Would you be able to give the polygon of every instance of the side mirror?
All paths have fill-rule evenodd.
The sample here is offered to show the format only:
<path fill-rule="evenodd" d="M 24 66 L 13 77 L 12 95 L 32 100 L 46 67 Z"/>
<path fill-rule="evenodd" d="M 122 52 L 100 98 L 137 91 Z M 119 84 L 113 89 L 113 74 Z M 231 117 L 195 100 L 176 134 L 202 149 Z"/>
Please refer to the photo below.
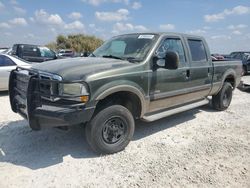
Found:
<path fill-rule="evenodd" d="M 157 56 L 154 56 L 153 59 L 153 69 L 156 70 L 159 68 L 163 68 L 171 70 L 174 70 L 178 68 L 179 64 L 179 57 L 177 53 L 173 51 L 168 51 L 167 53 L 166 51 L 165 57 L 161 58 Z"/>
<path fill-rule="evenodd" d="M 173 51 L 168 51 L 167 53 L 166 51 L 165 60 L 165 68 L 168 69 L 173 70 L 178 69 L 179 63 L 179 57 L 177 53 Z"/>

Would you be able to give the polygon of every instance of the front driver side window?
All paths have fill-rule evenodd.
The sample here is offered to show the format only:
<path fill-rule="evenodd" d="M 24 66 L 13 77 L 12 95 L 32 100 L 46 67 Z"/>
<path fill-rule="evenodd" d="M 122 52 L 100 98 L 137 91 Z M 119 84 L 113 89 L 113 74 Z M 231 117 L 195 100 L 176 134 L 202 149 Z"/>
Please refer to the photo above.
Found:
<path fill-rule="evenodd" d="M 184 67 L 186 64 L 185 54 L 183 46 L 181 40 L 177 38 L 178 39 L 174 38 L 173 39 L 169 38 L 170 39 L 166 39 L 160 46 L 157 51 L 157 55 L 161 57 L 165 57 L 163 56 L 165 55 L 167 51 L 172 51 L 176 52 L 179 56 L 179 60 L 180 62 L 179 66 L 182 67 Z"/>

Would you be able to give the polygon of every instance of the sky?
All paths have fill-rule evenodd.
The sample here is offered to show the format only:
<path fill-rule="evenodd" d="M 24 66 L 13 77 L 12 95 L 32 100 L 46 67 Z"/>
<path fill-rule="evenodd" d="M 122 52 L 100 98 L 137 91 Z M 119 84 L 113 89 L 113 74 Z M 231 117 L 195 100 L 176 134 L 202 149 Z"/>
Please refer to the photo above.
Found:
<path fill-rule="evenodd" d="M 244 50 L 250 51 L 250 0 L 208 0 L 204 1 L 200 0 L 122 0 L 62 0 L 0 0 L 0 47 L 9 47 L 16 43 L 26 43 L 43 45 L 56 40 L 56 36 L 60 34 L 76 34 L 80 33 L 90 35 L 94 35 L 106 40 L 113 36 L 125 33 L 142 32 L 175 32 L 192 34 L 205 37 L 210 47 L 212 53 L 220 53 L 227 54 L 233 51 Z"/>

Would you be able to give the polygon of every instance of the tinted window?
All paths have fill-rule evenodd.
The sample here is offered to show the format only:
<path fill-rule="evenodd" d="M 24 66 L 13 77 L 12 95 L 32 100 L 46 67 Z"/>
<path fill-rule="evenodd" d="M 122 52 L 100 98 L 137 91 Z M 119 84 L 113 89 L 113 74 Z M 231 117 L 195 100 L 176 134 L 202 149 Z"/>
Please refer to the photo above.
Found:
<path fill-rule="evenodd" d="M 12 54 L 13 55 L 17 55 L 17 45 L 14 45 L 12 49 L 11 55 Z"/>
<path fill-rule="evenodd" d="M 40 53 L 38 48 L 35 46 L 25 45 L 21 45 L 22 51 L 22 56 L 38 57 L 40 57 Z"/>
<path fill-rule="evenodd" d="M 234 52 L 230 54 L 231 59 L 232 58 L 235 58 L 236 57 L 238 53 Z"/>
<path fill-rule="evenodd" d="M 7 57 L 3 56 L 0 56 L 0 64 L 1 68 L 3 66 L 12 66 L 16 65 L 12 60 Z"/>
<path fill-rule="evenodd" d="M 66 51 L 63 53 L 73 53 L 73 51 Z"/>
<path fill-rule="evenodd" d="M 157 54 L 162 57 L 166 54 L 167 51 L 173 51 L 178 53 L 180 62 L 180 66 L 185 66 L 185 62 L 186 62 L 184 49 L 182 43 L 180 39 L 166 39 L 160 46 L 158 50 L 157 49 Z"/>
<path fill-rule="evenodd" d="M 241 60 L 244 58 L 242 56 L 244 55 L 242 53 L 238 53 L 239 54 L 235 55 L 235 58 Z"/>
<path fill-rule="evenodd" d="M 188 44 L 191 52 L 192 60 L 193 61 L 207 61 L 206 51 L 203 43 L 201 40 L 188 40 Z"/>

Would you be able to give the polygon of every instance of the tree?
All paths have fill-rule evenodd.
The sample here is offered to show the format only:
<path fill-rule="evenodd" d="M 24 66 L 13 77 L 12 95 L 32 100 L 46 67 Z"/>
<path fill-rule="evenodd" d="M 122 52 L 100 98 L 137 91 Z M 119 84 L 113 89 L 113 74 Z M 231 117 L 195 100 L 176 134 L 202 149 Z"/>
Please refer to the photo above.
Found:
<path fill-rule="evenodd" d="M 71 34 L 67 36 L 62 35 L 58 35 L 56 39 L 56 42 L 52 42 L 46 45 L 48 47 L 54 50 L 65 49 L 71 49 L 75 51 L 76 52 L 92 52 L 103 43 L 103 40 L 94 36 L 92 36 L 81 34 L 74 34 L 76 35 Z"/>

